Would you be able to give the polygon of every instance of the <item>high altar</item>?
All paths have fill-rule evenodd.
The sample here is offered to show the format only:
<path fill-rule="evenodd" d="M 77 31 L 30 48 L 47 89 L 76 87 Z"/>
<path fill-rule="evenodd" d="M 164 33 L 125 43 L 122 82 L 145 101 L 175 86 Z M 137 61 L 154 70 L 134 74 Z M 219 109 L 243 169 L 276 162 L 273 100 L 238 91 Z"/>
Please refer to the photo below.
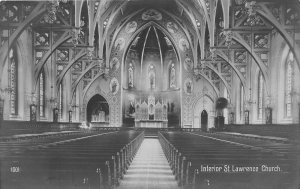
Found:
<path fill-rule="evenodd" d="M 155 128 L 167 128 L 168 123 L 167 112 L 167 106 L 164 102 L 163 100 L 159 99 L 156 100 L 154 96 L 149 96 L 147 100 L 142 101 L 142 100 L 136 103 L 135 110 L 135 127 L 143 127 L 150 128 L 148 127 Z"/>

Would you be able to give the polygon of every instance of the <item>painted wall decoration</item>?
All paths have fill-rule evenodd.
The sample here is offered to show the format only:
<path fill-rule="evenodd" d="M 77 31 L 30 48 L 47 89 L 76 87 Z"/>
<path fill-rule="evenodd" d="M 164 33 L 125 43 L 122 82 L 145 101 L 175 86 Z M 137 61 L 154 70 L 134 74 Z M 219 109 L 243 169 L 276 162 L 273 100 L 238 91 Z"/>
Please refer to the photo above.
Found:
<path fill-rule="evenodd" d="M 185 93 L 189 95 L 192 94 L 193 88 L 193 83 L 191 79 L 189 78 L 187 78 L 184 83 L 184 89 Z"/>
<path fill-rule="evenodd" d="M 171 66 L 169 79 L 170 83 L 169 81 L 170 85 L 168 86 L 171 88 L 175 88 L 176 86 L 176 71 L 174 63 L 171 64 Z"/>
<path fill-rule="evenodd" d="M 146 11 L 142 14 L 142 19 L 145 20 L 158 20 L 156 21 L 162 20 L 162 14 L 156 10 L 152 9 L 150 9 Z"/>
<path fill-rule="evenodd" d="M 172 44 L 169 38 L 168 37 L 164 37 L 165 40 L 167 45 L 170 47 L 172 47 Z"/>
<path fill-rule="evenodd" d="M 118 58 L 116 57 L 115 57 L 111 60 L 110 65 L 110 67 L 113 71 L 118 70 L 120 66 L 120 62 Z"/>
<path fill-rule="evenodd" d="M 118 38 L 115 43 L 115 47 L 116 51 L 119 51 L 124 49 L 125 45 L 125 39 L 123 38 Z"/>
<path fill-rule="evenodd" d="M 110 83 L 110 90 L 113 95 L 116 95 L 118 93 L 119 89 L 119 83 L 117 79 L 115 78 L 113 78 Z"/>
<path fill-rule="evenodd" d="M 173 33 L 171 34 L 177 33 L 178 29 L 178 28 L 177 24 L 176 24 L 172 22 L 167 22 L 167 26 L 166 24 L 167 28 L 167 30 L 171 33 Z"/>
<path fill-rule="evenodd" d="M 184 68 L 188 71 L 192 71 L 193 69 L 193 61 L 189 58 L 187 57 L 184 62 Z"/>
<path fill-rule="evenodd" d="M 187 40 L 182 38 L 182 39 L 179 40 L 179 46 L 180 50 L 185 52 L 185 51 L 189 50 L 190 47 L 188 41 Z"/>
<path fill-rule="evenodd" d="M 125 28 L 125 32 L 128 34 L 135 32 L 137 28 L 137 22 L 136 21 L 132 21 L 128 23 L 127 24 Z"/>
<path fill-rule="evenodd" d="M 132 42 L 132 46 L 136 46 L 140 38 L 141 37 L 136 37 L 134 41 Z"/>

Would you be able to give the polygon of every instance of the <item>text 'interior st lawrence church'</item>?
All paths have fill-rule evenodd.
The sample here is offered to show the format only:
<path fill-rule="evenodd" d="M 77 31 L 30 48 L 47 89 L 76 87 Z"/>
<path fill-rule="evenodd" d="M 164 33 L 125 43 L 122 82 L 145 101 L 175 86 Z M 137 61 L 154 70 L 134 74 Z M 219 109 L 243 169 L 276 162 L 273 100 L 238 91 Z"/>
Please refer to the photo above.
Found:
<path fill-rule="evenodd" d="M 37 189 L 248 189 L 300 189 L 300 22 L 300 0 L 84 0 L 66 0 L 22 1 L 0 0 L 0 189 L 20 188 Z"/>

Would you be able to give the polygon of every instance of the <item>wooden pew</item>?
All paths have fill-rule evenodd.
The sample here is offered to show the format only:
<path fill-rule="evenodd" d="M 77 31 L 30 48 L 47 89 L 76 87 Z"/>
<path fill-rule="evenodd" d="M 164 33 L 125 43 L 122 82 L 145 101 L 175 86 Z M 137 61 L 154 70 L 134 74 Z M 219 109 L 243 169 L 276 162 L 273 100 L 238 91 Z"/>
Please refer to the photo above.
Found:
<path fill-rule="evenodd" d="M 192 135 L 191 134 L 176 132 L 163 132 L 159 134 L 159 139 L 165 154 L 178 181 L 178 184 L 184 188 L 207 187 L 207 188 L 220 187 L 225 184 L 232 184 L 231 188 L 239 188 L 248 184 L 250 186 L 254 187 L 255 183 L 259 183 L 266 188 L 283 188 L 292 180 L 296 178 L 291 173 L 295 173 L 297 168 L 295 164 L 297 161 L 297 157 L 292 154 L 285 155 L 280 153 L 274 153 L 267 150 L 265 151 L 261 148 L 258 149 L 249 147 L 249 145 L 237 145 L 233 143 L 217 140 L 210 138 Z M 224 165 L 246 166 L 251 167 L 264 165 L 273 166 L 280 165 L 281 172 L 267 173 L 262 173 L 250 172 L 231 174 L 220 171 L 212 172 L 206 172 L 202 170 L 204 165 L 214 166 L 219 165 L 223 168 Z M 270 184 L 271 181 L 278 181 L 276 185 Z M 234 183 L 239 183 L 234 187 Z M 252 179 L 250 184 L 249 178 Z M 277 184 L 282 181 L 281 185 Z"/>
<path fill-rule="evenodd" d="M 48 188 L 47 183 L 53 188 L 75 188 L 94 187 L 108 188 L 115 187 L 123 176 L 137 151 L 143 139 L 143 132 L 125 131 L 120 131 L 107 134 L 103 136 L 92 137 L 76 141 L 49 146 L 45 145 L 35 150 L 27 151 L 21 154 L 10 155 L 1 160 L 6 163 L 3 169 L 6 170 L 11 166 L 9 162 L 13 161 L 18 163 L 21 168 L 20 178 L 15 182 L 20 183 L 28 182 L 28 185 L 22 188 L 39 188 L 45 181 Z M 6 184 L 13 186 L 18 185 L 11 180 L 12 177 L 7 177 L 12 181 L 8 181 Z M 49 177 L 52 178 L 50 184 Z M 61 178 L 63 181 L 58 182 Z M 85 180 L 81 182 L 77 180 Z"/>
<path fill-rule="evenodd" d="M 56 123 L 50 122 L 40 122 L 20 121 L 10 121 L 4 120 L 6 121 L 2 121 L 0 129 L 0 136 L 10 136 L 22 134 L 37 134 L 47 132 L 71 131 L 78 131 L 80 128 L 81 123 L 76 123 L 60 122 Z"/>
<path fill-rule="evenodd" d="M 300 131 L 299 124 L 288 124 L 290 125 L 277 124 L 265 125 L 267 124 L 253 125 L 240 125 L 228 124 L 230 125 L 225 125 L 225 130 L 230 132 L 234 132 L 246 134 L 251 134 L 263 136 L 269 136 L 285 138 L 292 140 L 299 140 Z"/>

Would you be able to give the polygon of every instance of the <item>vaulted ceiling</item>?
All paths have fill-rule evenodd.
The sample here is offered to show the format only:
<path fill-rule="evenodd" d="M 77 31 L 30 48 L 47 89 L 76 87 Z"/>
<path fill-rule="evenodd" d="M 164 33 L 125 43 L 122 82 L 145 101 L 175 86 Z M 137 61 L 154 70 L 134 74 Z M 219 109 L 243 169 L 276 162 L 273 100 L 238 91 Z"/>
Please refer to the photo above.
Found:
<path fill-rule="evenodd" d="M 248 40 L 253 41 L 258 47 L 267 51 L 270 43 L 268 36 L 272 31 L 278 31 L 295 54 L 299 66 L 300 54 L 300 49 L 289 34 L 292 24 L 299 26 L 299 0 L 288 0 L 283 2 L 279 0 L 262 0 L 256 1 L 234 0 L 121 0 L 79 0 L 73 1 L 61 0 L 39 2 L 35 1 L 27 1 L 21 2 L 13 1 L 1 2 L 0 24 L 2 28 L 0 58 L 1 68 L 3 68 L 7 57 L 8 51 L 25 29 L 31 28 L 35 33 L 34 51 L 40 56 L 34 57 L 35 64 L 35 78 L 37 82 L 40 73 L 46 63 L 54 53 L 58 53 L 62 57 L 67 56 L 71 59 L 59 58 L 56 83 L 57 87 L 63 79 L 66 73 L 70 70 L 77 76 L 73 78 L 72 87 L 73 92 L 81 80 L 88 78 L 92 69 L 99 69 L 97 76 L 109 72 L 109 54 L 115 39 L 117 35 L 129 20 L 139 13 L 151 9 L 155 9 L 171 17 L 185 33 L 191 44 L 196 69 L 195 74 L 207 78 L 217 89 L 220 82 L 229 90 L 231 86 L 230 75 L 235 72 L 242 84 L 246 86 L 247 75 L 246 77 L 247 66 L 244 60 L 251 56 L 264 75 L 266 81 L 269 77 L 268 68 L 259 56 L 262 52 L 254 52 Z M 229 41 L 235 57 L 229 57 L 227 47 Z M 78 64 L 85 60 L 96 60 L 89 63 Z M 253 37 L 248 34 L 254 30 L 258 32 Z M 1 70 L 0 79 L 2 74 Z"/>

